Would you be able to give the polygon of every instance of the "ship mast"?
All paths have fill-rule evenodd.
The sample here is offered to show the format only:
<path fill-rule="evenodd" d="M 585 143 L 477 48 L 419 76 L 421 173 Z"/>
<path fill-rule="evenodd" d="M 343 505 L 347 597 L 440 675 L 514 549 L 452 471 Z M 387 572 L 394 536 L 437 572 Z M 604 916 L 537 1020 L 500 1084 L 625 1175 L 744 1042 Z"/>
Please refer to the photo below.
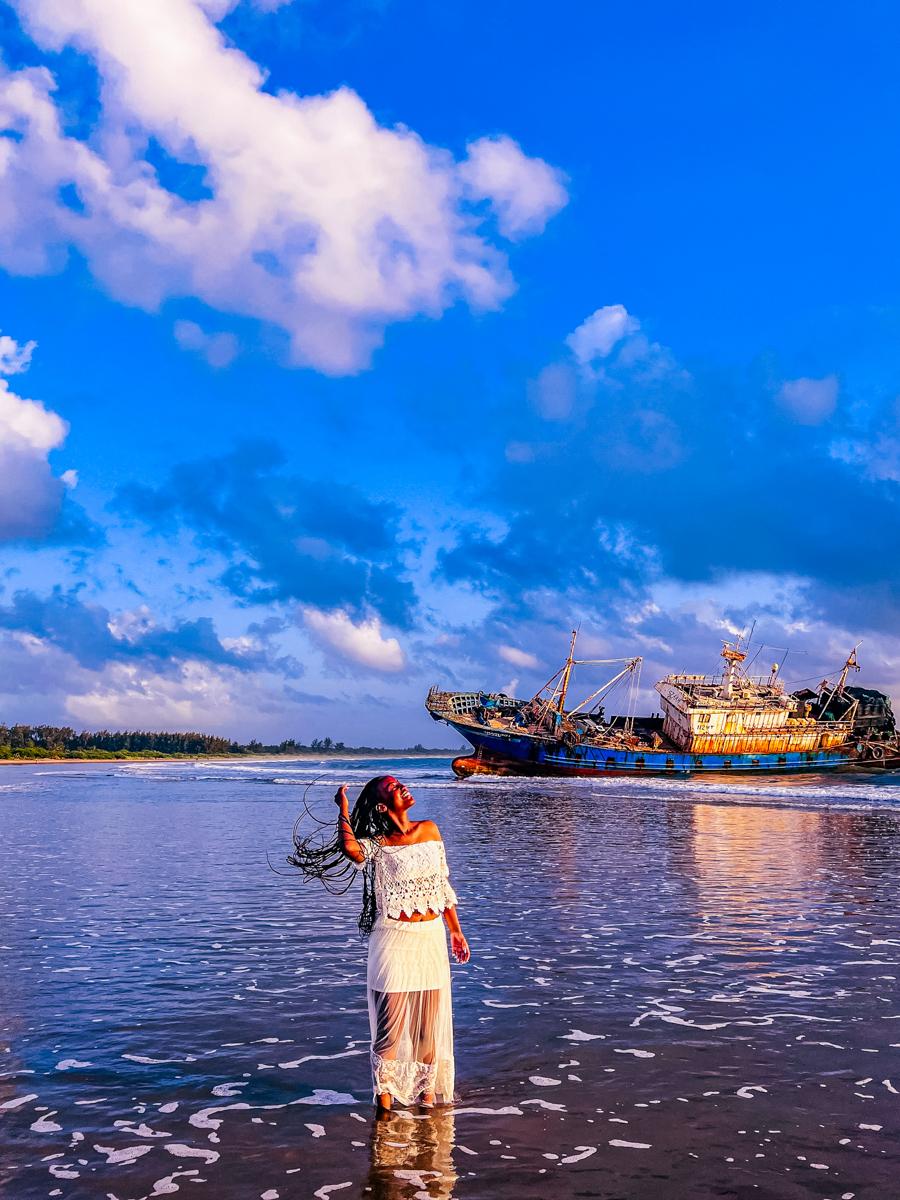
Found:
<path fill-rule="evenodd" d="M 721 655 L 726 661 L 726 668 L 723 681 L 723 698 L 729 701 L 732 697 L 737 665 L 745 660 L 747 655 L 739 650 L 741 636 L 739 635 L 732 648 L 732 643 L 725 642 Z"/>
<path fill-rule="evenodd" d="M 848 674 L 850 669 L 860 671 L 857 656 L 858 643 L 849 654 L 842 671 L 836 690 L 836 694 L 842 697 Z"/>
<path fill-rule="evenodd" d="M 574 648 L 577 636 L 577 630 L 573 630 L 572 637 L 568 657 L 563 672 L 561 682 L 561 689 L 557 709 L 560 715 L 564 715 L 564 708 L 574 660 Z"/>
<path fill-rule="evenodd" d="M 859 642 L 851 651 L 843 667 L 839 680 L 831 692 L 824 704 L 821 705 L 820 711 L 824 714 L 832 700 L 836 695 L 842 698 L 847 677 L 850 669 L 860 670 L 857 657 L 857 651 L 862 642 Z M 824 685 L 822 689 L 824 695 Z"/>

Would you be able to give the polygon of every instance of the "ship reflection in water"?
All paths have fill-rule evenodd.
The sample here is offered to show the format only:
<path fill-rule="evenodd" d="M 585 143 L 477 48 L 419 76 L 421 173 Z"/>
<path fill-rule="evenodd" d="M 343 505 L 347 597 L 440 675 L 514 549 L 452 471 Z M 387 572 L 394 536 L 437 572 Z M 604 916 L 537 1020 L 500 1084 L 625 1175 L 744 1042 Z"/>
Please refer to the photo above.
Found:
<path fill-rule="evenodd" d="M 796 920 L 812 906 L 822 854 L 819 841 L 822 825 L 822 813 L 751 807 L 726 807 L 699 805 L 693 808 L 693 838 L 692 847 L 699 914 L 737 920 L 747 912 L 763 912 Z"/>
<path fill-rule="evenodd" d="M 4 908 L 4 1072 L 0 1080 L 0 1190 L 16 1200 L 141 1200 L 169 1194 L 217 1200 L 566 1200 L 579 1195 L 632 1200 L 791 1200 L 894 1196 L 900 1165 L 900 775 L 872 774 L 733 778 L 453 779 L 449 759 L 23 766 L 5 771 L 0 863 Z M 338 898 L 267 870 L 285 856 L 305 785 L 315 812 L 332 817 L 334 788 L 388 773 L 399 775 L 417 797 L 417 814 L 440 824 L 473 958 L 452 970 L 458 1094 L 452 1109 L 396 1111 L 377 1121 L 371 1104 L 364 950 L 356 933 L 359 890 Z"/>

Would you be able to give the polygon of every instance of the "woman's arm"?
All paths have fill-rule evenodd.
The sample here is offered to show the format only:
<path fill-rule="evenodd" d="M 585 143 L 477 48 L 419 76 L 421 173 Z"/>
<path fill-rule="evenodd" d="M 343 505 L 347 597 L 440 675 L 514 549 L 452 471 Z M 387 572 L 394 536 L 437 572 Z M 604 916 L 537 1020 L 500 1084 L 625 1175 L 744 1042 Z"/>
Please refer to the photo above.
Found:
<path fill-rule="evenodd" d="M 451 951 L 458 962 L 463 963 L 469 961 L 470 953 L 467 941 L 462 932 L 455 906 L 444 910 L 443 914 L 451 939 Z"/>
<path fill-rule="evenodd" d="M 470 952 L 467 941 L 462 932 L 455 905 L 444 908 L 442 915 L 450 933 L 451 951 L 455 959 L 461 963 L 469 962 Z M 449 879 L 449 875 L 442 840 L 437 826 L 432 822 L 422 822 L 430 827 L 429 832 L 433 830 L 441 844 L 442 873 L 445 879 Z"/>
<path fill-rule="evenodd" d="M 364 862 L 365 856 L 353 832 L 350 820 L 346 786 L 341 786 L 335 796 L 335 803 L 339 806 L 338 829 L 338 834 L 341 847 L 345 856 L 358 863 Z"/>

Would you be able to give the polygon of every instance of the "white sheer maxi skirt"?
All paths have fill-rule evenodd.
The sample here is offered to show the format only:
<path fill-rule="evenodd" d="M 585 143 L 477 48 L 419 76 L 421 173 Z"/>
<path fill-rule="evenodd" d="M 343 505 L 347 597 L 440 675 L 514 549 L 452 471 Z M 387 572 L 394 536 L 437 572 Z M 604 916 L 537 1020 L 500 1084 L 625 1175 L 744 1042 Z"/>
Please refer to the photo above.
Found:
<path fill-rule="evenodd" d="M 453 1099 L 455 1078 L 449 958 L 444 923 L 440 918 L 415 922 L 389 919 L 379 913 L 369 941 L 367 973 L 367 997 L 372 1044 L 371 1055 L 374 1096 L 388 1093 L 402 1105 L 412 1105 L 425 1095 L 434 1093 L 439 1102 L 450 1103 Z"/>

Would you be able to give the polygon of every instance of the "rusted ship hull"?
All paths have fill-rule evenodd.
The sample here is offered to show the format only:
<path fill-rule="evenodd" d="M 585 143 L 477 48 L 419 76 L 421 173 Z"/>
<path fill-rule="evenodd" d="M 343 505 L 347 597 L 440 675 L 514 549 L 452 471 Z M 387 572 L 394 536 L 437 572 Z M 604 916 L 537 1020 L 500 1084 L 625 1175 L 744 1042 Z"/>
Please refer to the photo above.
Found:
<path fill-rule="evenodd" d="M 900 754 L 895 746 L 866 746 L 854 742 L 838 747 L 799 752 L 706 754 L 686 753 L 674 748 L 653 750 L 642 747 L 635 750 L 586 744 L 569 745 L 559 741 L 487 728 L 475 728 L 467 721 L 443 718 L 473 746 L 473 755 L 457 757 L 453 764 L 454 772 L 461 778 L 477 774 L 529 776 L 596 776 L 617 774 L 671 775 L 725 773 L 742 775 L 765 772 L 825 771 L 847 766 L 900 768 Z"/>

